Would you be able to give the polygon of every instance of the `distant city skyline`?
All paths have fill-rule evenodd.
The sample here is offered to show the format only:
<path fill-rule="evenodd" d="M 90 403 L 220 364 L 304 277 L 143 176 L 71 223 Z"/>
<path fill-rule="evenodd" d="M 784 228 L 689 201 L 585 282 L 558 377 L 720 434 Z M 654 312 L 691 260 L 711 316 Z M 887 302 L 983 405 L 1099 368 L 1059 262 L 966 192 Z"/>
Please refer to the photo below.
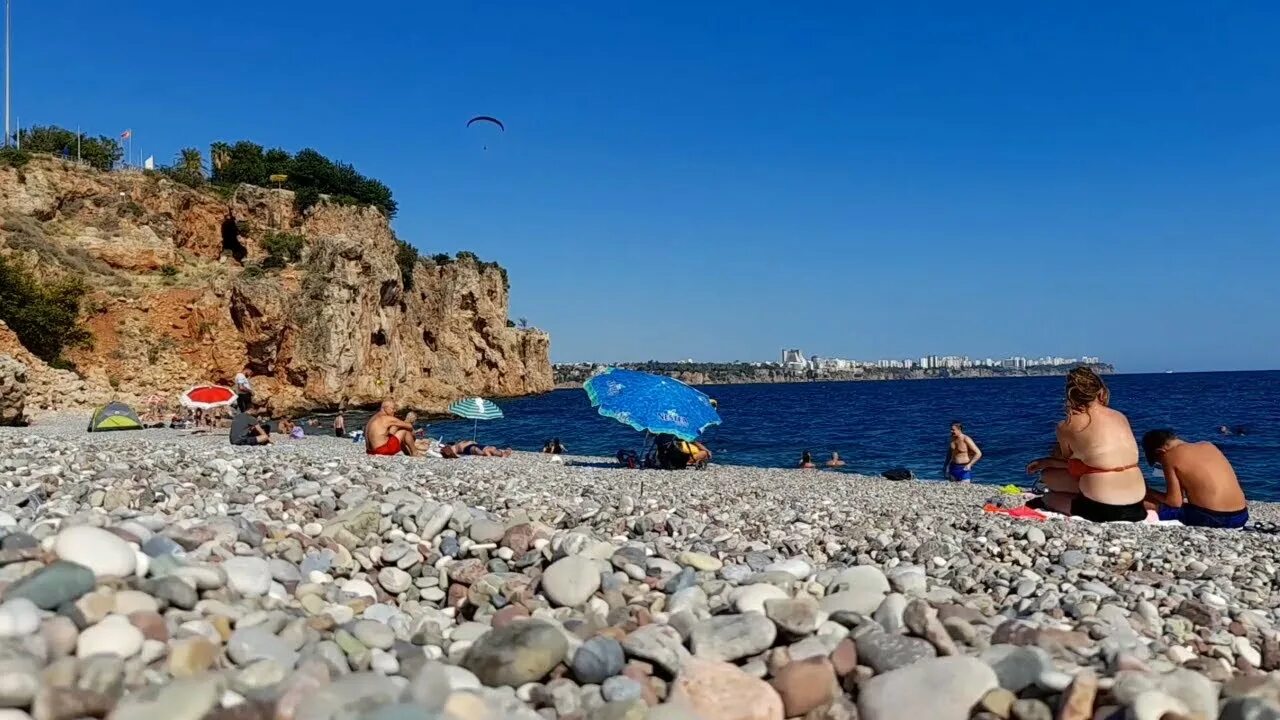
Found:
<path fill-rule="evenodd" d="M 917 357 L 865 358 L 850 358 L 812 354 L 807 356 L 801 348 L 783 348 L 779 359 L 740 359 L 660 358 L 558 361 L 556 365 L 606 365 L 612 363 L 666 362 L 680 364 L 715 363 L 786 367 L 792 366 L 799 370 L 821 367 L 836 371 L 861 367 L 895 368 L 958 369 L 989 367 L 1001 367 L 1009 369 L 1024 369 L 1028 367 L 1110 363 L 1099 355 L 1062 356 L 1056 355 L 1010 355 L 998 357 L 991 356 L 945 355 L 924 355 Z"/>

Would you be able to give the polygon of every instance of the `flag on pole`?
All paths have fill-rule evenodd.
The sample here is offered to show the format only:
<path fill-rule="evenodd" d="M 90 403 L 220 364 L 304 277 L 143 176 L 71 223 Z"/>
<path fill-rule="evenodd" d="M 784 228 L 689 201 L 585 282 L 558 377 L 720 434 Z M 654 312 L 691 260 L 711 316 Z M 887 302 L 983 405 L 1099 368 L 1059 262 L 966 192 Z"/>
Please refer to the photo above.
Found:
<path fill-rule="evenodd" d="M 154 156 L 148 156 L 144 162 L 144 169 L 149 170 L 155 170 L 155 165 Z"/>
<path fill-rule="evenodd" d="M 123 132 L 122 132 L 120 137 L 123 139 L 130 139 L 132 133 L 131 129 L 127 129 Z"/>

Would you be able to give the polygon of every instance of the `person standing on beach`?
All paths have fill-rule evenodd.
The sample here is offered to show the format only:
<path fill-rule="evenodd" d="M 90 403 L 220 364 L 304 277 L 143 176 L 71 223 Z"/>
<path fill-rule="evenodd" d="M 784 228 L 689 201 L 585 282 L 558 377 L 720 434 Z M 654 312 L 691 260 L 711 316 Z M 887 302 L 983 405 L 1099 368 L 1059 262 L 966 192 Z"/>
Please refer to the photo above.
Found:
<path fill-rule="evenodd" d="M 336 437 L 345 437 L 346 433 L 344 411 L 340 409 L 335 417 L 333 425 L 334 433 Z"/>
<path fill-rule="evenodd" d="M 250 379 L 252 373 L 250 369 L 246 368 L 236 375 L 234 379 L 237 395 L 237 406 L 241 413 L 245 413 L 252 407 L 253 401 L 253 391 Z"/>
<path fill-rule="evenodd" d="M 982 458 L 982 452 L 969 435 L 965 434 L 961 422 L 952 422 L 946 470 L 947 477 L 953 481 L 967 483 L 972 481 L 972 467 Z"/>
<path fill-rule="evenodd" d="M 1147 431 L 1142 440 L 1145 457 L 1150 465 L 1162 468 L 1166 483 L 1166 491 L 1149 490 L 1146 499 L 1149 508 L 1157 511 L 1161 520 L 1178 520 L 1185 525 L 1221 528 L 1239 528 L 1245 525 L 1249 517 L 1246 498 L 1231 463 L 1217 446 L 1209 442 L 1189 443 L 1179 438 L 1171 429 Z"/>
<path fill-rule="evenodd" d="M 414 440 L 412 425 L 396 417 L 396 403 L 389 398 L 381 403 L 379 411 L 370 418 L 365 427 L 366 454 L 391 456 L 401 453 L 417 457 L 421 453 Z"/>

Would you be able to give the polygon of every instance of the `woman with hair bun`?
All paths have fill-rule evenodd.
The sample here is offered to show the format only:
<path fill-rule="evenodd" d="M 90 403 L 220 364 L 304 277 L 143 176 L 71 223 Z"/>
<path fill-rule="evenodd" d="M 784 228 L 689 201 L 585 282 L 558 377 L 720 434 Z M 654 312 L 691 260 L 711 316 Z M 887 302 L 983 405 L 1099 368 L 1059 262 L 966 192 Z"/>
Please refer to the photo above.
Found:
<path fill-rule="evenodd" d="M 1077 367 L 1067 375 L 1065 398 L 1066 418 L 1056 426 L 1060 457 L 1044 457 L 1027 465 L 1028 474 L 1040 473 L 1042 482 L 1050 491 L 1043 499 L 1044 506 L 1056 512 L 1074 515 L 1097 522 L 1145 520 L 1147 514 L 1143 502 L 1146 492 L 1144 477 L 1138 465 L 1138 445 L 1127 418 L 1121 413 L 1109 407 L 1110 393 L 1103 380 L 1089 367 Z"/>

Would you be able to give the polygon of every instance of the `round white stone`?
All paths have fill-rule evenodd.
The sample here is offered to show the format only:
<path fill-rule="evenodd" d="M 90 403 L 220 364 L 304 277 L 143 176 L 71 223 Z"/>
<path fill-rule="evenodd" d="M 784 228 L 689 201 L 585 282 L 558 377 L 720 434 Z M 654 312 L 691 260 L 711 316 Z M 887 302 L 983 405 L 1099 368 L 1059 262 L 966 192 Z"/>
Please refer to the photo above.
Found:
<path fill-rule="evenodd" d="M 33 602 L 25 598 L 15 598 L 0 604 L 0 637 L 8 638 L 13 637 L 23 637 L 34 633 L 40 628 L 40 611 Z"/>
<path fill-rule="evenodd" d="M 563 606 L 576 607 L 586 602 L 600 586 L 600 570 L 594 562 L 582 556 L 572 555 L 561 559 L 549 566 L 542 576 L 541 583 L 542 590 L 553 603 Z"/>
<path fill-rule="evenodd" d="M 270 589 L 272 580 L 269 563 L 261 557 L 238 556 L 226 560 L 222 566 L 227 575 L 228 586 L 245 597 L 260 597 L 267 594 Z"/>
<path fill-rule="evenodd" d="M 134 573 L 137 565 L 137 560 L 134 549 L 123 539 L 105 530 L 89 526 L 77 526 L 64 529 L 58 533 L 54 542 L 53 551 L 58 558 L 85 566 L 92 570 L 97 577 L 126 577 Z"/>
<path fill-rule="evenodd" d="M 359 579 L 351 579 L 343 583 L 340 589 L 341 592 L 360 597 L 367 597 L 377 600 L 377 595 L 376 591 L 372 585 L 366 581 Z"/>
<path fill-rule="evenodd" d="M 102 654 L 113 654 L 126 659 L 135 655 L 141 650 L 145 638 L 142 632 L 131 624 L 126 617 L 112 613 L 97 624 L 84 630 L 79 636 L 77 642 L 77 656 L 81 658 Z"/>

